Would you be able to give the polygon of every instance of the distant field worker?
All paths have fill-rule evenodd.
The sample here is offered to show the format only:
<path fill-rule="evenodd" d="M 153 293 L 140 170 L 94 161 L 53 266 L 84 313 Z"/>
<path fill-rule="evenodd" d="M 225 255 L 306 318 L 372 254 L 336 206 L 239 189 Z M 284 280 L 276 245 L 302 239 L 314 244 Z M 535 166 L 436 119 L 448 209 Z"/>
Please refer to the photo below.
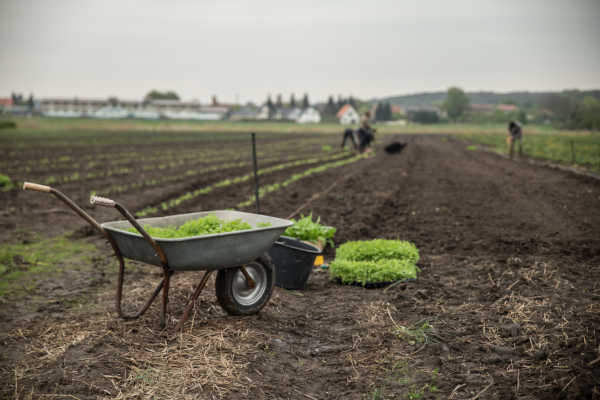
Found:
<path fill-rule="evenodd" d="M 369 111 L 366 111 L 364 115 L 361 118 L 360 125 L 357 130 L 350 129 L 346 129 L 344 132 L 341 148 L 344 149 L 347 139 L 352 143 L 354 149 L 358 150 L 362 153 L 368 148 L 370 144 L 374 139 L 374 134 L 375 130 L 370 126 L 369 122 L 371 115 Z"/>
<path fill-rule="evenodd" d="M 360 127 L 358 131 L 359 141 L 359 150 L 361 153 L 369 148 L 370 144 L 374 139 L 374 134 L 376 130 L 370 126 L 369 122 L 371 117 L 370 111 L 366 111 L 362 118 L 361 117 Z"/>
<path fill-rule="evenodd" d="M 522 138 L 523 134 L 521 126 L 516 122 L 510 121 L 508 128 L 509 136 L 507 139 L 510 143 L 509 142 L 510 150 L 510 158 L 513 159 L 514 153 L 515 142 L 518 141 L 519 151 L 519 156 L 522 157 Z"/>
<path fill-rule="evenodd" d="M 346 141 L 349 140 L 352 144 L 354 149 L 356 150 L 358 146 L 357 143 L 358 139 L 357 138 L 357 133 L 352 129 L 349 128 L 344 131 L 343 140 L 341 146 L 342 149 L 346 148 L 345 147 Z"/>

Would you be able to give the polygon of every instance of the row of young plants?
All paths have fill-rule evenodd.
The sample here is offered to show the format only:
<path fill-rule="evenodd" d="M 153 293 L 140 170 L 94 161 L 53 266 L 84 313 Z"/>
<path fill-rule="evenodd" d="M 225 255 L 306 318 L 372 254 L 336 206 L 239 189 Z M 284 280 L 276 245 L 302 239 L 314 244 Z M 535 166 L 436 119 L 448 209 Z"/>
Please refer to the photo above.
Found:
<path fill-rule="evenodd" d="M 3 158 L 0 162 L 0 168 L 6 169 L 13 165 L 28 165 L 33 166 L 39 164 L 71 163 L 92 160 L 99 160 L 106 159 L 112 161 L 117 159 L 124 158 L 131 160 L 137 160 L 148 155 L 159 157 L 168 155 L 175 158 L 179 157 L 189 148 L 197 148 L 204 149 L 208 147 L 223 149 L 228 147 L 222 145 L 223 138 L 215 143 L 205 143 L 201 140 L 184 147 L 186 150 L 155 150 L 151 147 L 148 151 L 141 150 L 131 151 L 120 151 L 113 148 L 108 148 L 103 139 L 102 144 L 95 140 L 86 147 L 89 151 L 90 148 L 98 149 L 107 148 L 107 151 L 98 151 L 91 155 L 86 151 L 80 151 L 70 140 L 65 147 L 70 151 L 52 157 L 48 157 L 36 151 L 35 154 L 27 154 L 20 150 L 12 150 L 5 153 Z M 322 138 L 308 138 L 294 139 L 286 138 L 276 143 L 272 143 L 267 140 L 269 148 L 274 150 L 280 147 L 284 149 L 294 148 L 299 145 L 318 144 L 322 142 Z M 150 144 L 146 142 L 140 143 L 130 143 L 126 146 L 120 146 L 119 149 L 129 149 L 133 147 L 140 149 Z M 34 147 L 38 149 L 48 150 L 47 142 Z M 18 140 L 9 143 L 6 148 L 12 147 Z M 259 141 L 259 148 L 262 146 Z M 244 139 L 248 139 L 247 134 Z"/>
<path fill-rule="evenodd" d="M 73 169 L 89 169 L 108 164 L 112 165 L 125 164 L 134 162 L 159 160 L 168 159 L 179 159 L 192 158 L 199 153 L 190 151 L 182 153 L 174 151 L 165 151 L 149 155 L 145 153 L 135 152 L 123 152 L 107 154 L 89 154 L 84 156 L 78 157 L 71 155 L 64 155 L 59 157 L 51 158 L 45 157 L 38 160 L 33 159 L 27 160 L 16 160 L 12 163 L 5 162 L 6 169 L 12 173 L 19 172 L 44 172 L 49 170 L 64 169 L 68 168 Z M 18 164 L 13 169 L 9 166 L 14 164 Z"/>
<path fill-rule="evenodd" d="M 346 165 L 367 157 L 367 154 L 361 154 L 342 160 L 331 162 L 317 166 L 317 167 L 310 168 L 302 172 L 294 174 L 290 177 L 282 182 L 259 187 L 259 199 L 266 196 L 266 195 L 288 186 L 293 183 L 297 182 L 299 180 L 315 174 L 320 173 L 332 168 L 335 168 Z M 237 208 L 245 208 L 255 203 L 255 196 L 251 196 L 245 201 L 237 204 Z"/>
<path fill-rule="evenodd" d="M 163 202 L 157 206 L 151 206 L 143 209 L 136 213 L 136 217 L 144 217 L 157 212 L 160 210 L 165 211 L 197 197 L 212 192 L 214 189 L 221 188 L 249 181 L 255 176 L 252 172 L 238 177 L 228 178 L 204 187 L 184 194 L 178 197 Z M 302 165 L 309 164 L 347 157 L 348 153 L 343 152 L 323 157 L 314 157 L 306 159 L 293 161 L 275 165 L 270 167 L 258 169 L 258 175 L 261 176 L 270 173 L 276 172 L 288 168 L 298 167 Z"/>
<path fill-rule="evenodd" d="M 123 167 L 115 168 L 105 171 L 81 172 L 78 171 L 60 176 L 52 175 L 40 181 L 46 185 L 52 185 L 86 181 L 115 176 L 127 175 L 134 171 L 140 171 L 144 172 L 151 171 L 162 171 L 179 168 L 186 165 L 190 167 L 201 164 L 220 162 L 226 159 L 231 159 L 234 157 L 240 158 L 238 153 L 230 151 L 215 155 L 213 151 L 204 151 L 206 152 L 192 154 L 189 158 L 195 161 L 190 163 L 190 159 L 183 159 L 174 161 L 154 163 L 143 165 L 136 164 L 134 167 Z M 186 173 L 188 177 L 195 174 L 189 169 Z M 266 151 L 256 153 L 259 156 L 264 156 Z M 160 179 L 154 179 L 155 184 L 159 184 Z M 116 185 L 124 189 L 125 185 Z M 212 169 L 217 170 L 218 166 Z M 162 182 L 168 181 L 168 178 Z"/>
<path fill-rule="evenodd" d="M 150 178 L 140 181 L 115 185 L 92 191 L 91 195 L 98 193 L 105 195 L 109 195 L 127 192 L 131 190 L 157 186 L 177 182 L 208 173 L 216 171 L 242 167 L 251 165 L 251 161 L 247 160 L 243 160 L 203 167 L 202 169 L 189 169 L 182 173 L 178 173 L 173 175 L 161 175 L 160 177 Z M 268 163 L 281 160 L 280 156 L 261 159 L 261 163 Z M 290 156 L 284 159 L 289 161 L 304 157 L 305 156 Z"/>
<path fill-rule="evenodd" d="M 224 134 L 216 132 L 215 133 L 156 131 L 157 132 L 139 131 L 106 132 L 100 131 L 63 131 L 59 132 L 31 131 L 16 131 L 18 132 L 4 134 L 0 142 L 9 142 L 11 148 L 16 149 L 9 152 L 9 156 L 31 149 L 50 148 L 79 148 L 83 150 L 93 147 L 137 147 L 147 145 L 189 144 L 196 145 L 200 142 L 210 143 L 215 142 L 226 142 L 246 140 L 250 136 L 246 133 L 232 133 Z M 285 134 L 261 134 L 261 136 L 272 138 L 285 137 Z"/>
<path fill-rule="evenodd" d="M 142 171 L 142 172 L 151 171 L 163 171 L 167 169 L 174 169 L 188 164 L 185 160 L 180 160 L 167 163 L 160 163 L 157 165 L 136 165 L 132 167 L 121 167 L 103 171 L 97 171 L 84 173 L 80 173 L 79 171 L 59 176 L 51 175 L 42 180 L 42 183 L 47 185 L 56 184 L 63 184 L 75 182 L 80 182 L 116 176 L 128 175 L 133 172 Z M 215 160 L 208 160 L 211 161 L 222 161 L 222 157 Z M 200 163 L 201 161 L 196 162 Z"/>
<path fill-rule="evenodd" d="M 113 165 L 128 164 L 153 163 L 145 168 L 150 171 L 158 163 L 159 167 L 165 168 L 165 164 L 173 165 L 175 162 L 182 166 L 186 160 L 195 159 L 214 160 L 237 156 L 241 153 L 236 149 L 222 149 L 214 149 L 168 150 L 156 151 L 149 154 L 145 152 L 131 151 L 117 153 L 113 151 L 108 154 L 104 153 L 90 154 L 76 158 L 72 154 L 59 156 L 52 159 L 47 157 L 36 160 L 16 160 L 12 163 L 6 162 L 0 163 L 0 167 L 8 174 L 13 175 L 20 173 L 42 173 L 59 169 L 77 170 L 97 168 L 107 164 Z M 268 145 L 269 153 L 289 151 L 291 149 L 305 148 L 313 146 L 317 141 L 293 141 L 276 143 Z M 267 151 L 259 150 L 256 155 L 264 155 Z M 55 179 L 60 182 L 61 178 Z"/>
<path fill-rule="evenodd" d="M 59 176 L 51 175 L 45 178 L 41 182 L 45 185 L 50 185 L 63 184 L 83 181 L 114 176 L 127 175 L 136 170 L 133 168 L 124 167 L 120 168 L 107 171 L 101 171 L 84 173 L 80 173 L 77 171 L 71 174 Z"/>
<path fill-rule="evenodd" d="M 90 169 L 107 165 L 112 165 L 150 163 L 162 163 L 175 161 L 182 162 L 189 159 L 206 158 L 215 154 L 215 151 L 194 149 L 192 150 L 180 151 L 169 150 L 150 154 L 138 152 L 126 152 L 120 153 L 88 155 L 77 158 L 72 156 L 62 156 L 51 161 L 49 158 L 44 158 L 36 162 L 29 161 L 12 169 L 8 168 L 6 170 L 11 173 L 22 172 L 42 172 L 63 169 Z M 227 154 L 234 155 L 236 151 L 229 151 Z M 226 156 L 222 153 L 221 157 Z M 32 168 L 36 166 L 40 168 Z"/>

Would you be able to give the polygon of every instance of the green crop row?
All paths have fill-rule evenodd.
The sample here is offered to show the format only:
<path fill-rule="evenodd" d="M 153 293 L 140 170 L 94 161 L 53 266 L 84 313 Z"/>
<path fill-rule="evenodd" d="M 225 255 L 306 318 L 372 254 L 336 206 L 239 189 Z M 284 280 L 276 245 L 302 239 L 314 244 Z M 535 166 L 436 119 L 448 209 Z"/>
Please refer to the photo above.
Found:
<path fill-rule="evenodd" d="M 155 170 L 158 163 L 158 169 L 172 168 L 186 164 L 188 160 L 193 159 L 197 160 L 194 164 L 209 161 L 213 162 L 234 157 L 239 159 L 240 152 L 236 149 L 219 149 L 218 153 L 215 149 L 203 150 L 193 149 L 184 151 L 180 150 L 163 151 L 150 154 L 139 152 L 129 152 L 88 155 L 81 157 L 75 157 L 71 155 L 64 155 L 53 159 L 47 158 L 29 160 L 24 161 L 14 160 L 19 164 L 14 168 L 3 168 L 6 172 L 12 175 L 19 173 L 41 173 L 58 169 L 64 169 L 77 170 L 101 167 L 107 164 L 111 166 L 134 163 L 138 165 L 142 163 L 153 163 L 143 166 L 144 170 Z M 257 156 L 276 153 L 280 150 L 284 152 L 293 148 L 295 152 L 311 148 L 314 144 L 309 141 L 301 142 L 292 141 L 272 144 L 268 145 L 268 150 L 258 150 Z M 55 182 L 63 182 L 60 178 L 56 177 Z M 39 167 L 33 169 L 33 164 Z M 5 164 L 9 163 L 0 163 L 0 167 Z M 249 150 L 246 157 L 250 157 Z"/>
<path fill-rule="evenodd" d="M 80 173 L 79 171 L 60 176 L 52 175 L 42 180 L 42 183 L 47 185 L 58 184 L 63 184 L 73 182 L 80 182 L 93 179 L 104 178 L 112 176 L 127 175 L 134 171 L 163 171 L 167 169 L 174 169 L 186 165 L 196 165 L 205 162 L 215 162 L 233 158 L 230 156 L 223 156 L 211 158 L 203 158 L 203 154 L 196 154 L 197 159 L 196 162 L 190 163 L 186 160 L 181 160 L 168 162 L 158 163 L 150 165 L 137 165 L 134 167 L 121 167 L 105 171 L 97 171 L 84 173 Z"/>
<path fill-rule="evenodd" d="M 572 164 L 586 166 L 593 170 L 600 171 L 600 134 L 578 135 L 558 135 L 525 135 L 522 141 L 523 149 L 523 154 L 536 158 L 567 164 Z M 507 135 L 491 134 L 472 134 L 468 135 L 461 135 L 460 138 L 469 141 L 489 146 L 492 150 L 503 154 L 507 154 L 509 150 L 506 140 Z"/>
<path fill-rule="evenodd" d="M 185 151 L 171 151 L 150 155 L 144 153 L 132 152 L 121 153 L 109 155 L 101 154 L 94 156 L 89 155 L 84 157 L 78 158 L 66 156 L 61 157 L 53 161 L 48 158 L 44 158 L 34 163 L 38 168 L 32 168 L 32 166 L 25 164 L 9 170 L 13 173 L 18 172 L 41 172 L 50 171 L 56 169 L 80 169 L 84 168 L 89 169 L 108 165 L 112 166 L 116 165 L 133 163 L 138 164 L 151 162 L 155 165 L 157 161 L 162 164 L 176 160 L 181 164 L 190 159 L 208 158 L 216 152 L 209 150 L 199 151 L 196 149 Z M 238 153 L 234 151 L 230 151 L 225 154 L 219 153 L 217 157 L 225 158 L 227 154 L 232 155 Z"/>
<path fill-rule="evenodd" d="M 6 150 L 4 158 L 0 163 L 0 168 L 4 168 L 9 165 L 27 163 L 33 165 L 40 159 L 44 158 L 37 150 L 55 147 L 56 143 L 46 133 L 38 140 L 28 139 L 27 135 L 18 134 L 12 137 L 0 137 L 0 145 Z M 147 140 L 147 135 L 143 135 L 138 142 L 128 139 L 112 143 L 106 134 L 97 132 L 82 143 L 79 139 L 80 134 L 75 134 L 67 141 L 63 142 L 65 149 L 71 149 L 68 153 L 55 156 L 47 161 L 52 163 L 58 161 L 63 157 L 73 158 L 73 155 L 85 154 L 88 152 L 80 151 L 79 147 L 99 149 L 117 146 L 122 149 L 141 148 L 137 151 L 118 152 L 119 156 L 129 154 L 133 159 L 146 153 L 143 149 L 147 146 L 152 146 L 153 142 Z M 261 135 L 258 144 L 260 149 L 262 143 L 268 143 L 270 149 L 280 144 L 285 148 L 294 147 L 300 144 L 322 145 L 323 137 L 296 137 L 292 138 L 286 135 Z M 195 147 L 204 148 L 214 146 L 221 148 L 229 147 L 223 145 L 223 141 L 238 141 L 242 139 L 249 139 L 249 134 L 237 135 L 230 134 L 224 135 L 216 135 L 209 140 L 196 134 L 188 138 L 190 143 L 183 148 Z M 115 148 L 82 157 L 75 157 L 79 159 L 113 159 L 115 155 Z M 177 144 L 173 134 L 161 132 L 161 143 Z M 149 150 L 159 155 L 164 154 L 165 150 Z M 177 156 L 178 151 L 174 150 L 172 155 Z M 273 144 L 272 139 L 278 141 Z M 31 142 L 24 146 L 21 144 Z M 129 133 L 124 137 L 129 138 Z M 30 148 L 31 152 L 26 151 Z"/>
<path fill-rule="evenodd" d="M 19 131 L 16 135 L 5 134 L 4 136 L 7 140 L 11 140 L 11 147 L 21 150 L 32 148 L 38 148 L 42 147 L 51 148 L 59 148 L 63 147 L 68 148 L 76 147 L 87 148 L 91 146 L 95 147 L 128 146 L 171 144 L 177 143 L 182 144 L 188 143 L 193 144 L 200 142 L 212 142 L 217 141 L 222 142 L 237 141 L 248 138 L 248 134 L 230 134 L 226 135 L 214 134 L 198 134 L 196 133 L 182 134 L 159 132 L 141 132 L 138 134 L 129 131 L 113 134 L 108 134 L 101 132 L 61 132 L 58 136 L 45 132 L 34 133 L 30 132 Z M 101 137 L 101 142 L 97 141 Z"/>
<path fill-rule="evenodd" d="M 148 187 L 152 187 L 183 180 L 192 177 L 215 171 L 246 166 L 250 164 L 250 161 L 241 161 L 215 165 L 196 170 L 187 170 L 182 174 L 170 175 L 166 176 L 164 175 L 158 178 L 153 178 L 126 184 L 122 184 L 110 186 L 110 187 L 92 191 L 90 195 L 94 195 L 97 193 L 101 193 L 106 196 L 107 195 L 126 192 L 130 190 Z M 267 158 L 263 159 L 260 162 L 271 162 L 281 159 L 278 157 Z M 294 159 L 296 157 L 290 157 L 290 159 Z"/>
<path fill-rule="evenodd" d="M 299 180 L 317 173 L 323 172 L 329 169 L 338 167 L 352 163 L 368 156 L 364 154 L 360 154 L 353 157 L 346 159 L 321 165 L 293 175 L 289 178 L 281 183 L 277 183 L 260 187 L 259 190 L 259 199 L 270 193 L 274 192 L 291 184 Z M 247 200 L 238 204 L 237 207 L 240 208 L 249 206 L 253 204 L 255 200 L 254 196 L 250 196 Z"/>
<path fill-rule="evenodd" d="M 130 173 L 136 169 L 131 168 L 123 167 L 114 170 L 83 173 L 75 172 L 71 174 L 57 177 L 57 176 L 52 175 L 46 178 L 41 182 L 46 185 L 63 184 L 72 182 L 76 182 L 113 176 L 126 175 Z"/>
<path fill-rule="evenodd" d="M 250 173 L 238 177 L 228 178 L 202 188 L 186 193 L 183 195 L 162 203 L 156 207 L 147 207 L 136 213 L 136 217 L 143 217 L 156 212 L 160 209 L 164 211 L 179 205 L 184 202 L 204 194 L 211 193 L 214 189 L 224 187 L 248 181 L 253 178 L 254 174 Z M 348 153 L 339 153 L 332 156 L 324 157 L 317 157 L 280 164 L 259 170 L 257 175 L 262 175 L 297 166 L 344 157 Z"/>

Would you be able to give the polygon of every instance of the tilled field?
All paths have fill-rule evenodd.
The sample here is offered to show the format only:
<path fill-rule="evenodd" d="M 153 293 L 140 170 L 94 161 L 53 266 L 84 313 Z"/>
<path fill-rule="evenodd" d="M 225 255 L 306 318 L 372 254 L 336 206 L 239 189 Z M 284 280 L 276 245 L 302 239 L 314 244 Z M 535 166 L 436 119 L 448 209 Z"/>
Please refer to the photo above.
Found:
<path fill-rule="evenodd" d="M 413 241 L 421 251 L 419 280 L 382 290 L 336 285 L 323 270 L 314 270 L 305 291 L 289 291 L 277 288 L 269 304 L 256 316 L 239 318 L 226 315 L 217 305 L 212 280 L 198 302 L 194 314 L 181 334 L 160 332 L 158 325 L 158 304 L 138 321 L 120 321 L 113 312 L 114 259 L 96 256 L 85 305 L 69 306 L 67 301 L 31 310 L 6 298 L 2 304 L 2 356 L 0 363 L 3 395 L 8 398 L 245 398 L 344 399 L 489 398 L 493 399 L 600 398 L 600 181 L 502 158 L 491 153 L 467 151 L 463 143 L 440 137 L 416 136 L 402 139 L 410 143 L 400 155 L 387 155 L 379 148 L 374 156 L 308 176 L 261 199 L 261 213 L 285 218 L 296 211 L 320 216 L 325 224 L 337 226 L 336 242 L 375 238 L 398 238 Z M 186 192 L 249 172 L 213 171 L 207 176 L 113 195 L 135 211 L 158 206 L 156 215 L 236 206 L 252 195 L 252 180 L 218 188 L 163 211 L 159 205 Z M 79 229 L 73 240 L 91 241 L 108 255 L 108 247 L 97 236 L 83 237 L 83 220 L 61 210 L 57 200 L 35 193 L 5 193 L 2 222 L 5 240 L 17 240 L 29 230 L 45 229 L 52 233 Z M 171 293 L 169 326 L 174 326 L 199 277 L 198 273 L 175 274 Z M 128 299 L 140 305 L 159 277 L 158 270 L 135 265 L 128 277 Z M 263 174 L 261 184 L 280 183 L 294 174 L 329 161 L 318 161 Z M 64 183 L 62 188 L 81 204 L 93 189 L 102 194 L 102 185 Z M 337 137 L 309 137 L 316 140 L 305 157 L 332 157 L 336 152 L 323 152 L 321 146 L 327 143 L 337 150 Z M 117 219 L 114 210 L 89 210 L 100 220 Z M 258 148 L 268 152 L 286 139 L 275 136 Z M 281 144 L 281 158 L 302 154 Z M 85 281 L 85 276 L 62 283 L 63 289 Z M 222 143 L 205 143 L 204 150 L 223 148 Z M 142 167 L 134 162 L 137 180 L 142 180 Z M 328 249 L 325 257 L 332 260 L 335 251 Z M 386 136 L 379 145 L 394 138 Z"/>

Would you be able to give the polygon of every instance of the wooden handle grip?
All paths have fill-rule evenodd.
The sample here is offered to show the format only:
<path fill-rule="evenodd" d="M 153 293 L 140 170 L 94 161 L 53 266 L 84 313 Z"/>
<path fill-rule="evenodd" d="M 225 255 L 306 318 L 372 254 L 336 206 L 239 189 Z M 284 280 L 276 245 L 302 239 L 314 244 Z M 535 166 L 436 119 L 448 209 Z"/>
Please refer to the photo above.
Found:
<path fill-rule="evenodd" d="M 49 186 L 28 182 L 24 182 L 23 186 L 23 190 L 33 190 L 43 192 L 50 192 L 51 188 Z"/>
<path fill-rule="evenodd" d="M 91 196 L 90 201 L 91 205 L 97 205 L 109 207 L 114 207 L 115 205 L 115 201 L 110 199 L 98 196 Z"/>

